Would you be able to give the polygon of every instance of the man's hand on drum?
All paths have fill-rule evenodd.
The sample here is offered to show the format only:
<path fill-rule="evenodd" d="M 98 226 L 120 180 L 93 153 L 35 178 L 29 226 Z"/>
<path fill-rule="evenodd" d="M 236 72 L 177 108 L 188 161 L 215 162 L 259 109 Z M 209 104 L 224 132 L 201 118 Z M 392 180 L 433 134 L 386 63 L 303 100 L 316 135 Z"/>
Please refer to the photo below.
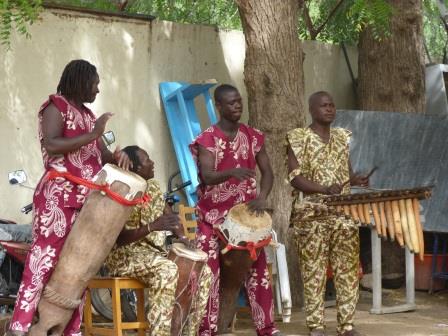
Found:
<path fill-rule="evenodd" d="M 131 168 L 132 168 L 132 162 L 129 157 L 124 151 L 120 150 L 120 148 L 121 147 L 117 146 L 113 154 L 113 157 L 116 163 L 119 167 L 123 169 L 128 170 Z"/>
<path fill-rule="evenodd" d="M 250 169 L 244 168 L 234 168 L 230 170 L 230 175 L 236 178 L 241 181 L 246 180 L 250 178 L 254 178 L 256 175 L 255 171 Z"/>
<path fill-rule="evenodd" d="M 262 215 L 265 210 L 267 206 L 267 204 L 266 199 L 262 198 L 259 197 L 248 202 L 247 204 L 250 211 L 255 213 L 258 217 L 258 215 Z"/>

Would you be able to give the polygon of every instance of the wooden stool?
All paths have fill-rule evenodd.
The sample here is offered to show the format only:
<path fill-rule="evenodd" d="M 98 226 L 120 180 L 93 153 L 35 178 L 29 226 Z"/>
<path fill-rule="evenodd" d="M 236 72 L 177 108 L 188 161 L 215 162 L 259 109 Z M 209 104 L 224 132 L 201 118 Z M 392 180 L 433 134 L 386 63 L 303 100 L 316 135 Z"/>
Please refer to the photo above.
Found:
<path fill-rule="evenodd" d="M 112 277 L 105 278 L 95 278 L 90 280 L 86 292 L 86 300 L 84 308 L 84 333 L 86 336 L 95 335 L 103 335 L 122 336 L 123 330 L 136 329 L 138 336 L 144 336 L 146 331 L 149 327 L 145 317 L 144 290 L 145 287 L 143 283 L 135 279 L 130 278 Z M 113 328 L 101 327 L 93 327 L 92 320 L 92 314 L 90 290 L 96 288 L 110 288 L 111 291 L 113 322 Z M 122 322 L 121 315 L 121 305 L 120 290 L 122 289 L 134 289 L 137 296 L 137 322 Z"/>

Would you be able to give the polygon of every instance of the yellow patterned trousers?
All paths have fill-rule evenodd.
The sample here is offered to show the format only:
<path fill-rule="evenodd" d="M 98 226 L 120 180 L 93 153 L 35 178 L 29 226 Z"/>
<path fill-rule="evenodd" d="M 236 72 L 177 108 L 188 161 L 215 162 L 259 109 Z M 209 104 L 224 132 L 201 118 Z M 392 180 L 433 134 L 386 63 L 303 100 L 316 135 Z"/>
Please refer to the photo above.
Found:
<path fill-rule="evenodd" d="M 320 220 L 297 222 L 295 226 L 298 239 L 298 246 L 300 266 L 304 288 L 304 295 L 307 327 L 311 330 L 325 328 L 324 315 L 324 299 L 326 284 L 326 274 L 327 266 L 330 265 L 333 271 L 336 294 L 338 333 L 352 329 L 355 310 L 359 295 L 359 236 L 358 227 L 350 220 L 339 217 L 328 217 Z"/>
<path fill-rule="evenodd" d="M 150 326 L 149 336 L 170 336 L 171 323 L 173 311 L 175 303 L 175 293 L 177 285 L 178 275 L 178 269 L 176 264 L 159 253 L 149 249 L 139 253 L 138 257 L 132 259 L 135 261 L 129 263 L 125 270 L 113 270 L 114 275 L 125 276 L 135 278 L 143 282 L 148 287 L 148 299 L 149 309 L 147 315 L 147 319 Z M 203 316 L 205 312 L 205 308 L 208 298 L 212 275 L 208 266 L 205 266 L 199 278 L 199 292 L 193 299 L 191 312 L 187 323 L 182 333 L 185 336 L 191 336 L 196 335 Z"/>

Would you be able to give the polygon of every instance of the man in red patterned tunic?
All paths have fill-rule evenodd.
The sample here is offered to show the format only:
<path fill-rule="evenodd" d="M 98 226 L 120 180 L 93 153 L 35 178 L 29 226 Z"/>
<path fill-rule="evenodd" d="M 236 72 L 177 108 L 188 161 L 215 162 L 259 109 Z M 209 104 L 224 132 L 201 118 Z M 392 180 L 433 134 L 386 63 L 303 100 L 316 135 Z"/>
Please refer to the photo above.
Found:
<path fill-rule="evenodd" d="M 272 187 L 273 181 L 273 175 L 269 160 L 264 144 L 264 136 L 260 131 L 239 122 L 242 114 L 242 99 L 237 89 L 229 85 L 221 85 L 216 88 L 214 95 L 216 107 L 221 116 L 219 122 L 202 132 L 189 147 L 197 161 L 200 183 L 197 191 L 199 200 L 197 206 L 199 212 L 197 238 L 198 246 L 209 255 L 208 263 L 213 273 L 213 278 L 207 310 L 200 329 L 200 336 L 207 336 L 216 335 L 219 312 L 219 280 L 220 276 L 219 245 L 218 238 L 213 230 L 213 225 L 221 224 L 229 210 L 236 204 L 247 203 L 253 211 L 262 211 L 266 206 L 266 199 Z M 265 254 L 263 249 L 258 258 L 253 264 L 248 273 L 245 286 L 257 335 L 262 336 L 280 335 L 279 331 L 275 328 L 273 318 L 273 300 Z M 257 164 L 261 174 L 260 191 L 257 195 L 256 170 Z"/>
<path fill-rule="evenodd" d="M 25 334 L 29 329 L 34 318 L 43 288 L 48 281 L 55 266 L 65 241 L 89 191 L 85 186 L 75 184 L 63 178 L 47 179 L 48 173 L 51 169 L 67 172 L 90 181 L 105 163 L 115 163 L 127 170 L 130 164 L 128 156 L 123 152 L 118 150 L 112 153 L 108 150 L 101 137 L 104 132 L 107 121 L 111 118 L 112 113 L 106 113 L 97 118 L 83 103 L 92 103 L 98 93 L 99 78 L 95 66 L 83 60 L 75 60 L 66 65 L 57 88 L 57 94 L 51 95 L 39 110 L 39 136 L 45 171 L 36 188 L 33 200 L 33 242 L 25 264 L 22 280 L 16 301 L 9 333 L 17 335 Z M 71 320 L 64 331 L 64 335 L 81 335 L 80 331 L 82 304 L 74 313 Z"/>

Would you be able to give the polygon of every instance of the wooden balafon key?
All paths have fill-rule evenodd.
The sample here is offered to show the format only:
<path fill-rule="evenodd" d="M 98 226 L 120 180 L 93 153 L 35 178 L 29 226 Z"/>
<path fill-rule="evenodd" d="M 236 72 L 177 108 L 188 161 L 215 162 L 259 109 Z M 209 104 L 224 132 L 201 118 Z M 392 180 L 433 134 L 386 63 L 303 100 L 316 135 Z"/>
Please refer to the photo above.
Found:
<path fill-rule="evenodd" d="M 328 207 L 327 213 L 332 214 L 343 215 L 352 219 L 360 225 L 370 226 L 375 229 L 380 237 L 393 241 L 397 241 L 400 246 L 406 246 L 414 253 L 419 254 L 420 259 L 423 260 L 424 248 L 423 231 L 420 214 L 420 200 L 427 199 L 431 196 L 431 187 L 421 187 L 419 188 L 396 190 L 385 190 L 363 193 L 327 196 L 320 198 L 320 203 Z"/>

